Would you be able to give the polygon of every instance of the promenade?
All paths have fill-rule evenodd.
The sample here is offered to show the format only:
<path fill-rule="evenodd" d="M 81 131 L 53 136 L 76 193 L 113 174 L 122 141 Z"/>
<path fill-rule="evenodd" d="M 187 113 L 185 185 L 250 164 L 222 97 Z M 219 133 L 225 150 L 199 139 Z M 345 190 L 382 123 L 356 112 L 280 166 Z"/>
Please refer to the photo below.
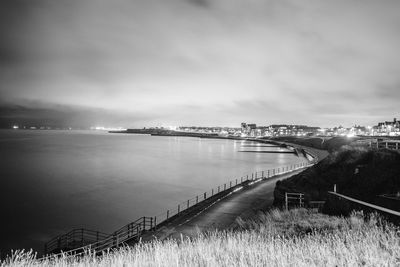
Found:
<path fill-rule="evenodd" d="M 212 231 L 217 229 L 220 230 L 228 229 L 234 225 L 237 218 L 248 219 L 255 215 L 258 211 L 266 209 L 271 206 L 274 200 L 274 190 L 277 181 L 286 179 L 305 170 L 303 168 L 292 172 L 279 175 L 269 179 L 263 180 L 253 185 L 244 188 L 227 196 L 210 206 L 206 206 L 200 213 L 183 215 L 176 218 L 166 225 L 162 226 L 155 231 L 148 234 L 142 237 L 143 242 L 155 238 L 159 240 L 163 240 L 168 238 L 179 239 L 183 236 L 189 237 L 193 237 L 202 232 Z M 303 147 L 315 155 L 317 155 L 319 160 L 325 158 L 329 152 Z M 298 147 L 300 146 L 293 144 L 289 144 Z"/>

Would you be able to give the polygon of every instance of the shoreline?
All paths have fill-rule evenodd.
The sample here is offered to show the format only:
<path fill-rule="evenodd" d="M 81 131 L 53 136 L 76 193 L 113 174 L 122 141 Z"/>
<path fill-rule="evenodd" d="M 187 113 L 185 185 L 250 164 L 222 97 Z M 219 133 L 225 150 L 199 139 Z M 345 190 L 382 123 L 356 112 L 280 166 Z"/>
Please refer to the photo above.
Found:
<path fill-rule="evenodd" d="M 230 136 L 220 136 L 216 134 L 187 132 L 179 132 L 170 130 L 154 129 L 128 129 L 124 131 L 108 131 L 108 133 L 134 134 L 142 134 L 154 136 L 185 137 L 194 137 L 206 139 L 214 139 L 231 140 L 250 141 L 265 144 L 271 144 L 282 147 L 290 147 L 293 149 L 297 149 L 305 151 L 308 155 L 315 159 L 313 160 L 318 162 L 318 159 L 322 159 L 326 157 L 329 153 L 328 151 L 305 146 L 293 143 L 275 140 L 271 139 L 255 138 L 242 137 Z"/>
<path fill-rule="evenodd" d="M 177 212 L 173 209 L 167 210 L 165 218 L 165 213 L 150 218 L 154 223 L 149 230 L 135 236 L 130 235 L 130 223 L 120 229 L 128 228 L 128 233 L 122 232 L 120 234 L 118 230 L 110 235 L 116 236 L 117 240 L 121 237 L 126 235 L 126 239 L 119 240 L 116 244 L 112 243 L 110 248 L 121 245 L 125 243 L 132 244 L 139 238 L 145 240 L 147 235 L 154 236 L 156 230 L 168 226 L 168 228 L 181 227 L 191 221 L 196 217 L 195 221 L 210 215 L 211 211 L 223 204 L 230 206 L 235 206 L 242 209 L 238 214 L 238 210 L 235 215 L 240 216 L 243 212 L 241 205 L 232 203 L 232 198 L 239 198 L 251 191 L 258 192 L 260 187 L 265 186 L 268 190 L 268 203 L 272 204 L 273 200 L 273 193 L 275 186 L 275 182 L 280 179 L 285 179 L 304 170 L 318 161 L 321 157 L 317 157 L 314 151 L 309 151 L 309 148 L 300 146 L 295 144 L 280 143 L 269 140 L 249 139 L 240 138 L 239 140 L 246 140 L 251 142 L 268 143 L 283 147 L 289 147 L 293 150 L 302 150 L 301 154 L 296 152 L 300 162 L 303 155 L 306 162 L 301 163 L 270 170 L 256 172 L 254 177 L 253 175 L 234 180 L 227 183 L 217 189 L 213 188 L 210 195 L 210 191 L 205 192 L 203 199 L 202 194 L 196 197 L 196 201 L 189 204 L 193 199 L 178 204 Z M 262 192 L 261 197 L 255 194 L 247 197 L 253 201 L 260 201 L 260 199 L 265 202 L 265 192 Z M 224 222 L 223 216 L 215 216 L 217 219 L 211 223 L 215 224 Z M 254 208 L 254 204 L 246 207 L 246 212 Z M 216 138 L 210 137 L 214 139 L 225 139 L 232 140 L 237 138 L 226 138 L 222 137 Z M 305 154 L 312 156 L 311 160 Z M 229 210 L 228 206 L 228 213 L 233 213 Z M 188 229 L 194 228 L 189 226 Z M 231 225 L 232 221 L 228 224 Z"/>
<path fill-rule="evenodd" d="M 183 236 L 190 237 L 196 235 L 200 232 L 218 229 L 223 230 L 229 229 L 234 225 L 237 218 L 250 218 L 256 214 L 258 210 L 264 210 L 272 206 L 274 199 L 273 194 L 277 181 L 287 179 L 298 174 L 317 163 L 329 154 L 327 151 L 323 151 L 294 144 L 286 144 L 296 149 L 303 149 L 308 155 L 312 156 L 312 160 L 305 158 L 309 161 L 308 165 L 295 169 L 290 170 L 270 177 L 262 177 L 258 179 L 247 181 L 233 187 L 228 191 L 223 192 L 200 202 L 183 213 L 176 215 L 161 223 L 152 231 L 144 234 L 141 240 L 146 241 L 150 241 L 155 239 L 162 240 L 170 238 L 179 239 Z"/>

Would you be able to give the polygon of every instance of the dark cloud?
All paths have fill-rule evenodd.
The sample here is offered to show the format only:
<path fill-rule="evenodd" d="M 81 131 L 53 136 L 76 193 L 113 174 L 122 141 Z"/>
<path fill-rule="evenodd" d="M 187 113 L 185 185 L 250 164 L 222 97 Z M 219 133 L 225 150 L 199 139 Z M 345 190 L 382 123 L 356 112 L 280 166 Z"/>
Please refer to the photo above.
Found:
<path fill-rule="evenodd" d="M 352 124 L 356 118 L 367 124 L 376 117 L 369 111 L 381 107 L 379 120 L 391 117 L 397 108 L 400 39 L 399 24 L 400 1 L 387 1 L 380 3 L 373 1 L 337 1 L 251 0 L 246 2 L 234 0 L 170 0 L 125 0 L 93 2 L 89 0 L 75 1 L 27 0 L 0 2 L 0 96 L 12 104 L 24 106 L 26 100 L 71 107 L 82 107 L 92 110 L 100 109 L 132 117 L 136 122 L 143 115 L 142 123 L 213 124 L 236 125 L 245 119 L 266 125 L 271 122 L 288 121 L 326 125 Z M 59 117 L 75 116 L 69 112 Z M 43 105 L 31 106 L 40 109 Z M 241 108 L 248 105 L 253 108 Z"/>

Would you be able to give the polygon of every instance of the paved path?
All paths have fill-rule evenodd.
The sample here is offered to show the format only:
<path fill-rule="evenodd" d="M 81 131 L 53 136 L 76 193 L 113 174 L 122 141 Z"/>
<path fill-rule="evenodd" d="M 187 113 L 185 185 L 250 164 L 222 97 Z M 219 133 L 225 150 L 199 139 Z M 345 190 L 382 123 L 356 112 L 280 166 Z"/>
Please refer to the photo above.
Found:
<path fill-rule="evenodd" d="M 249 218 L 260 210 L 265 209 L 273 203 L 274 197 L 273 195 L 276 182 L 282 180 L 299 173 L 304 170 L 298 170 L 285 174 L 266 180 L 257 183 L 234 193 L 226 197 L 199 214 L 191 217 L 182 219 L 178 222 L 173 223 L 173 226 L 166 226 L 151 234 L 154 239 L 155 236 L 158 240 L 162 240 L 166 238 L 180 238 L 182 233 L 183 236 L 194 236 L 201 232 L 217 229 L 226 229 L 233 225 L 237 217 Z M 150 237 L 144 238 L 149 240 Z"/>
<path fill-rule="evenodd" d="M 211 231 L 217 229 L 227 229 L 233 226 L 238 217 L 245 219 L 253 216 L 260 210 L 264 210 L 271 206 L 274 200 L 274 191 L 276 182 L 297 174 L 305 169 L 301 169 L 284 174 L 276 176 L 267 180 L 263 180 L 253 185 L 244 188 L 225 197 L 200 213 L 196 215 L 193 214 L 179 217 L 174 221 L 166 226 L 161 227 L 155 232 L 149 233 L 149 235 L 142 237 L 144 241 L 154 238 L 161 240 L 168 238 L 181 238 L 181 235 L 186 236 L 195 236 L 200 232 Z M 325 158 L 329 153 L 325 151 L 301 146 L 293 144 L 293 146 L 307 149 L 314 154 L 318 156 L 318 160 Z"/>

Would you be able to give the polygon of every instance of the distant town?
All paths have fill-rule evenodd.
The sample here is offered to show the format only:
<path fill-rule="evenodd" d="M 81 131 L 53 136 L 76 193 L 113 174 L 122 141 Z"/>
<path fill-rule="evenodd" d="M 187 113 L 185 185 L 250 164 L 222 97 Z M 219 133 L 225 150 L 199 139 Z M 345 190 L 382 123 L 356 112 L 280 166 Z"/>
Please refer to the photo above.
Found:
<path fill-rule="evenodd" d="M 374 126 L 365 126 L 355 125 L 351 127 L 346 127 L 340 126 L 329 128 L 314 127 L 303 125 L 275 124 L 267 126 L 260 126 L 253 123 L 241 123 L 240 127 L 216 127 L 186 126 L 167 126 L 153 127 L 138 129 L 129 129 L 131 132 L 138 131 L 137 133 L 144 132 L 171 131 L 176 132 L 189 133 L 208 134 L 217 135 L 223 137 L 249 137 L 253 138 L 266 137 L 297 136 L 345 136 L 349 137 L 356 136 L 400 136 L 400 122 L 395 117 L 393 120 L 381 122 Z M 69 127 L 65 128 L 42 126 L 26 126 L 12 125 L 13 130 L 14 129 L 47 130 L 70 130 L 83 129 L 81 128 L 73 128 Z M 94 126 L 87 129 L 94 130 L 123 131 L 128 130 L 122 127 L 116 128 L 110 128 L 99 126 Z"/>

